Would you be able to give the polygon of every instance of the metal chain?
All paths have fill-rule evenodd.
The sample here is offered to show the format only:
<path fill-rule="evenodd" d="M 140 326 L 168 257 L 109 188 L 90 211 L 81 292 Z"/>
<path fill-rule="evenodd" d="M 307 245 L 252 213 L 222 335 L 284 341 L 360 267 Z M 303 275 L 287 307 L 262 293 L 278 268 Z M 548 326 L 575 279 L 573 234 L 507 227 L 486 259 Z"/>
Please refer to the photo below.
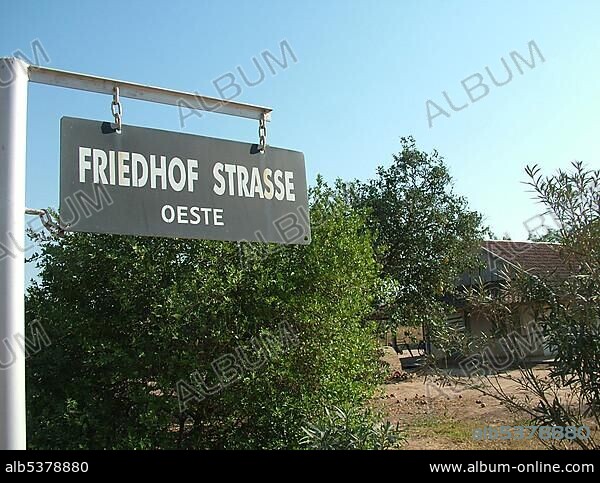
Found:
<path fill-rule="evenodd" d="M 39 216 L 42 224 L 48 231 L 52 235 L 59 238 L 64 238 L 69 227 L 69 225 L 63 225 L 59 220 L 58 222 L 54 221 L 51 215 L 47 210 L 43 209 L 32 209 L 26 208 L 25 211 L 26 215 L 32 215 Z"/>
<path fill-rule="evenodd" d="M 259 122 L 259 149 L 260 153 L 264 153 L 266 149 L 267 136 L 266 123 L 266 114 L 263 112 L 261 115 Z"/>
<path fill-rule="evenodd" d="M 119 87 L 115 86 L 113 89 L 113 99 L 111 105 L 111 111 L 113 115 L 115 120 L 116 132 L 121 134 L 122 124 L 122 116 L 123 110 L 119 95 Z"/>

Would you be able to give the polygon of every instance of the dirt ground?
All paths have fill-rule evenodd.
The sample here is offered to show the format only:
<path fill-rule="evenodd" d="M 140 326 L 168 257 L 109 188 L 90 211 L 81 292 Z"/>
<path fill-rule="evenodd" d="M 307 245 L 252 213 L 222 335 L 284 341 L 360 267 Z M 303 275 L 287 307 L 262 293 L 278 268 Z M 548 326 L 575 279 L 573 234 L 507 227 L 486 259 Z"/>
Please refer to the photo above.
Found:
<path fill-rule="evenodd" d="M 376 401 L 376 406 L 384 411 L 389 421 L 400 424 L 400 428 L 406 432 L 407 440 L 404 449 L 543 449 L 542 444 L 536 440 L 487 441 L 474 440 L 473 431 L 488 426 L 503 426 L 528 425 L 527 416 L 512 413 L 491 396 L 483 395 L 478 390 L 455 386 L 442 387 L 430 376 L 407 374 L 408 379 L 384 385 L 381 397 Z M 502 381 L 506 393 L 525 396 L 513 381 Z M 547 370 L 543 367 L 535 370 L 543 376 Z M 519 372 L 515 370 L 514 377 Z"/>

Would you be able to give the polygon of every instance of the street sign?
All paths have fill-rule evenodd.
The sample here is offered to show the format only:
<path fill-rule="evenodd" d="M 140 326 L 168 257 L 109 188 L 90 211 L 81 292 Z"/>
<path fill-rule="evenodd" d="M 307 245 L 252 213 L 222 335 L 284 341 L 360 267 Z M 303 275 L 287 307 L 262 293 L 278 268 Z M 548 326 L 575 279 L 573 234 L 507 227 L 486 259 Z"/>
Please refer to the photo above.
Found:
<path fill-rule="evenodd" d="M 107 123 L 64 118 L 61 123 L 61 216 L 71 230 L 161 236 L 183 236 L 235 240 L 272 241 L 282 243 L 311 243 L 303 154 L 273 148 L 257 153 L 254 146 L 224 141 L 129 127 L 126 134 L 118 137 Z M 0 57 L 0 79 L 9 80 L 0 91 L 0 253 L 4 247 L 15 247 L 14 252 L 0 260 L 0 342 L 26 332 L 23 290 L 25 282 L 25 249 L 25 229 L 24 214 L 48 215 L 45 211 L 25 207 L 25 186 L 27 107 L 28 86 L 30 82 L 112 96 L 111 110 L 120 132 L 122 108 L 118 96 L 180 107 L 182 102 L 195 109 L 258 120 L 260 147 L 266 142 L 266 122 L 270 120 L 271 108 L 232 101 L 225 101 L 188 92 L 31 65 L 20 59 Z M 26 446 L 25 346 L 16 347 L 0 343 L 0 361 L 13 361 L 0 371 L 0 450 L 25 450 Z M 201 206 L 212 200 L 206 175 L 212 162 L 213 188 L 216 197 L 230 196 L 227 201 L 217 198 L 214 206 Z M 148 187 L 159 195 L 129 196 L 129 189 L 146 193 Z M 165 228 L 156 219 L 155 207 L 160 205 L 161 220 L 172 228 Z M 183 145 L 181 158 L 166 151 Z M 235 186 L 243 198 L 235 200 Z M 45 227 L 52 231 L 57 228 L 48 222 Z M 198 204 L 183 205 L 191 199 Z"/>
<path fill-rule="evenodd" d="M 259 152 L 257 145 L 193 135 L 124 125 L 120 134 L 105 122 L 63 117 L 61 122 L 60 221 L 68 226 L 68 231 L 218 240 L 271 242 L 287 244 L 310 244 L 310 230 L 304 157 L 302 153 L 268 146 L 264 153 Z"/>

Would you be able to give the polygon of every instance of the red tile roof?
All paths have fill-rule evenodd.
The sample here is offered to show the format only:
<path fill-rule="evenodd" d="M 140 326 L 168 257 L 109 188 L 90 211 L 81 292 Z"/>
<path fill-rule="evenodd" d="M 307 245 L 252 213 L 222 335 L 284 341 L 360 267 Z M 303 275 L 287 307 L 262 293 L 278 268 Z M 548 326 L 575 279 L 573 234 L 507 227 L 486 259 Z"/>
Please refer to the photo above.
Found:
<path fill-rule="evenodd" d="M 493 254 L 513 264 L 521 267 L 529 273 L 545 278 L 549 277 L 563 280 L 575 272 L 574 263 L 569 262 L 562 246 L 556 243 L 534 242 L 518 242 L 507 240 L 490 240 L 483 242 L 483 247 Z"/>

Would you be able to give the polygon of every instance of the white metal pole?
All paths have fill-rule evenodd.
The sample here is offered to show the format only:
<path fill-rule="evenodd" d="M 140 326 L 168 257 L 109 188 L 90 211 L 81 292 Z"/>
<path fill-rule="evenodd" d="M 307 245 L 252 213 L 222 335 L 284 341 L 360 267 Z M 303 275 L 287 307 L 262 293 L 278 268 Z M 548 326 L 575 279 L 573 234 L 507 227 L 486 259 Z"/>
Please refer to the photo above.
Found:
<path fill-rule="evenodd" d="M 24 317 L 24 289 L 25 269 L 23 248 L 25 239 L 25 179 L 27 99 L 28 81 L 27 64 L 16 58 L 0 58 L 0 261 L 0 450 L 26 449 L 25 355 L 23 344 L 19 344 L 15 338 L 16 333 L 25 336 Z"/>

